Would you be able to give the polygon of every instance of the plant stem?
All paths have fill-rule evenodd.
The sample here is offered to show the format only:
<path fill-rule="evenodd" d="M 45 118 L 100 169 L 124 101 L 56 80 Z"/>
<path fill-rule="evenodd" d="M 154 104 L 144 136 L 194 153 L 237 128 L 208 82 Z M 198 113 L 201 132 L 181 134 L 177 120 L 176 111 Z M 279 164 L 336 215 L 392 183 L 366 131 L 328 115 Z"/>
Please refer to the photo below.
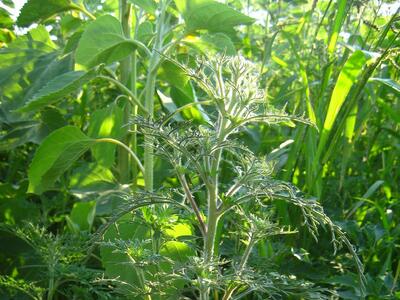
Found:
<path fill-rule="evenodd" d="M 223 148 L 218 146 L 218 150 L 215 152 L 211 166 L 211 183 L 207 185 L 208 197 L 208 208 L 207 229 L 207 233 L 205 238 L 204 249 L 204 262 L 206 266 L 211 263 L 213 259 L 217 226 L 220 216 L 217 205 L 218 197 L 218 187 L 219 181 L 218 177 L 219 173 L 219 167 Z M 217 143 L 220 144 L 225 140 L 226 136 L 225 130 L 228 121 L 221 112 L 220 112 L 217 124 L 218 124 Z M 203 295 L 202 296 L 205 300 L 209 300 L 209 288 L 205 288 L 203 287 L 202 291 Z M 222 92 L 222 86 L 220 86 L 221 90 Z M 222 76 L 221 79 L 221 85 L 222 83 Z"/>
<path fill-rule="evenodd" d="M 98 75 L 95 77 L 107 80 L 113 83 L 124 93 L 128 96 L 131 101 L 132 106 L 137 105 L 145 115 L 146 116 L 150 115 L 149 114 L 146 109 L 140 102 L 132 91 L 123 84 L 117 80 L 111 77 L 102 75 Z"/>
<path fill-rule="evenodd" d="M 177 169 L 178 178 L 184 190 L 185 194 L 189 201 L 189 202 L 193 209 L 195 213 L 199 223 L 199 227 L 203 237 L 206 235 L 207 230 L 205 224 L 201 215 L 200 210 L 195 201 L 195 200 L 192 195 L 189 187 L 184 174 L 181 174 Z"/>
<path fill-rule="evenodd" d="M 91 19 L 94 20 L 97 18 L 87 10 L 83 4 L 79 5 L 77 5 L 73 3 L 70 6 L 71 9 L 76 10 L 81 12 Z"/>
<path fill-rule="evenodd" d="M 152 51 L 149 63 L 147 78 L 145 86 L 145 108 L 148 113 L 148 117 L 152 120 L 154 113 L 154 97 L 156 80 L 158 64 L 160 59 L 160 54 L 162 47 L 164 28 L 164 20 L 166 8 L 166 1 L 160 1 L 159 3 L 160 7 L 160 14 L 157 19 L 155 40 Z M 144 160 L 145 172 L 144 178 L 145 182 L 145 189 L 148 191 L 152 191 L 154 178 L 153 177 L 153 167 L 154 163 L 153 158 L 153 147 L 151 137 L 145 134 Z"/>
<path fill-rule="evenodd" d="M 128 183 L 130 179 L 130 161 L 129 156 L 127 152 L 121 149 L 118 153 L 118 166 L 120 178 L 121 183 Z M 125 36 L 128 40 L 130 37 L 130 21 L 131 5 L 125 0 L 119 0 L 120 19 L 121 25 Z M 125 85 L 129 89 L 131 85 L 129 80 L 131 68 L 131 57 L 129 56 L 120 61 L 120 79 L 121 83 Z M 131 113 L 131 108 L 129 104 L 125 104 L 123 109 L 124 111 L 123 124 L 127 124 Z M 130 133 L 128 132 L 122 139 L 123 143 L 129 146 L 130 144 Z"/>
<path fill-rule="evenodd" d="M 244 253 L 239 264 L 238 273 L 240 277 L 240 274 L 243 270 L 246 265 L 251 252 L 255 244 L 255 240 L 251 237 L 250 237 Z M 225 292 L 223 297 L 222 300 L 229 300 L 232 296 L 235 291 L 238 287 L 237 285 L 233 284 L 232 283 Z"/>

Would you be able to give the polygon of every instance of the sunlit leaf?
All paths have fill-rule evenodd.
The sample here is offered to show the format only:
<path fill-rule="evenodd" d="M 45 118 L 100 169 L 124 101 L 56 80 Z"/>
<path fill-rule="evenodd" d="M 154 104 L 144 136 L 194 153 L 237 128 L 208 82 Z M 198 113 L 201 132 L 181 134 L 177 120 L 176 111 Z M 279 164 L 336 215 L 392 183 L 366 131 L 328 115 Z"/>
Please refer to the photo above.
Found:
<path fill-rule="evenodd" d="M 400 84 L 397 82 L 389 78 L 370 78 L 369 81 L 371 82 L 375 82 L 380 83 L 388 87 L 393 91 L 399 94 L 400 94 Z"/>
<path fill-rule="evenodd" d="M 108 64 L 120 60 L 130 54 L 137 46 L 132 41 L 125 38 L 121 24 L 116 18 L 110 15 L 104 15 L 88 25 L 79 42 L 76 52 L 76 62 L 87 67 L 91 67 L 103 63 Z"/>
<path fill-rule="evenodd" d="M 212 0 L 175 0 L 178 9 L 182 14 L 187 26 L 186 31 L 191 32 L 201 29 L 205 29 L 211 32 L 227 32 L 232 31 L 233 27 L 240 25 L 248 25 L 253 23 L 255 20 L 237 11 L 225 4 Z"/>
<path fill-rule="evenodd" d="M 66 126 L 55 131 L 47 137 L 39 147 L 35 154 L 28 171 L 29 185 L 28 192 L 39 194 L 53 187 L 56 180 L 94 143 L 94 140 L 89 138 L 76 127 L 72 126 Z"/>
<path fill-rule="evenodd" d="M 21 27 L 26 27 L 30 25 L 44 20 L 58 13 L 74 9 L 70 0 L 28 0 L 22 8 L 19 15 L 17 19 L 17 25 Z"/>
<path fill-rule="evenodd" d="M 190 256 L 194 256 L 195 252 L 193 248 L 192 248 L 187 244 L 183 242 L 173 241 L 169 241 L 165 243 L 164 243 L 161 248 L 160 250 L 160 254 L 179 262 L 184 262 L 188 260 Z"/>
<path fill-rule="evenodd" d="M 106 108 L 95 111 L 91 116 L 88 129 L 88 135 L 95 138 L 109 137 L 119 139 L 126 133 L 127 127 L 123 127 L 123 110 L 114 104 Z M 115 151 L 116 145 L 111 144 L 102 143 L 93 146 L 91 150 L 97 162 L 102 166 L 107 168 L 112 166 L 115 160 Z"/>
<path fill-rule="evenodd" d="M 337 116 L 351 88 L 356 81 L 361 72 L 363 68 L 370 58 L 366 53 L 360 50 L 357 50 L 349 57 L 342 69 L 337 80 L 329 102 L 329 104 L 325 120 L 323 126 L 317 152 L 320 154 L 326 143 L 330 132 L 333 126 Z"/>
<path fill-rule="evenodd" d="M 156 10 L 157 8 L 157 4 L 155 1 L 151 0 L 129 0 L 131 3 L 136 5 L 141 8 L 148 13 L 151 14 L 155 15 Z"/>

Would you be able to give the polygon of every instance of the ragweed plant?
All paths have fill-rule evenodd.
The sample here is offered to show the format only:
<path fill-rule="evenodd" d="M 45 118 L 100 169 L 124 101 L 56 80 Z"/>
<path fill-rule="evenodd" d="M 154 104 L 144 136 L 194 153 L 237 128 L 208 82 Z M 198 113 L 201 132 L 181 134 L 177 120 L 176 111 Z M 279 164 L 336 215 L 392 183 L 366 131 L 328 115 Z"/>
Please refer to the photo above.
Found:
<path fill-rule="evenodd" d="M 155 155 L 159 155 L 171 165 L 179 184 L 179 188 L 165 188 L 158 192 L 143 194 L 133 207 L 158 203 L 164 206 L 155 215 L 160 214 L 167 204 L 185 212 L 185 216 L 195 220 L 201 240 L 195 240 L 196 254 L 192 252 L 187 260 L 172 258 L 173 263 L 167 269 L 180 280 L 181 297 L 188 295 L 203 300 L 210 299 L 210 294 L 215 299 L 238 299 L 250 293 L 257 293 L 264 296 L 291 295 L 314 299 L 327 297 L 326 290 L 314 287 L 309 283 L 277 272 L 274 268 L 259 268 L 248 263 L 258 242 L 269 239 L 276 235 L 293 234 L 304 228 L 317 240 L 319 227 L 327 227 L 332 235 L 331 239 L 335 252 L 343 243 L 347 245 L 355 260 L 363 283 L 362 266 L 344 232 L 326 215 L 318 202 L 308 199 L 293 185 L 272 178 L 274 165 L 264 157 L 257 157 L 244 145 L 238 141 L 237 136 L 248 125 L 262 122 L 273 126 L 291 122 L 300 122 L 313 125 L 301 116 L 293 116 L 271 107 L 258 87 L 258 75 L 253 64 L 242 57 L 217 56 L 199 61 L 199 67 L 191 69 L 176 62 L 198 85 L 208 99 L 190 105 L 207 105 L 211 120 L 200 125 L 189 122 L 173 122 L 174 115 L 189 104 L 173 113 L 156 121 L 146 118 L 136 117 L 131 121 L 153 146 Z M 294 229 L 281 226 L 276 216 L 275 205 L 279 200 L 298 207 L 303 219 L 303 228 Z M 152 288 L 158 272 L 166 273 L 166 268 L 152 269 L 140 268 L 135 264 L 142 290 L 146 291 L 146 299 L 158 299 L 160 289 L 165 292 L 165 288 Z M 228 257 L 221 257 L 219 248 L 225 237 L 240 239 L 241 246 Z M 162 246 L 154 247 L 163 243 L 163 238 L 158 235 L 159 243 L 153 243 L 153 252 L 162 254 Z M 222 166 L 231 171 L 228 180 L 222 176 Z M 229 219 L 237 220 L 241 225 L 235 232 L 235 226 L 230 226 Z M 114 251 L 121 251 L 117 243 L 113 243 Z"/>

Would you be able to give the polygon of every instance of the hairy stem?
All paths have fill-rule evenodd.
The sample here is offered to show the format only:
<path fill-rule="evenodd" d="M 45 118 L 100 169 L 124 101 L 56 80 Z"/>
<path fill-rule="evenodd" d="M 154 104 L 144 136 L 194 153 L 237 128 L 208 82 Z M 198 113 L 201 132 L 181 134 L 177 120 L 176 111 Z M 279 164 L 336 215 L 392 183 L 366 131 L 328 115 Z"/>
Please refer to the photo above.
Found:
<path fill-rule="evenodd" d="M 152 51 L 148 68 L 147 78 L 145 86 L 145 108 L 148 113 L 148 117 L 152 120 L 154 113 L 154 97 L 156 80 L 158 64 L 160 59 L 160 52 L 162 48 L 164 28 L 164 21 L 166 9 L 166 1 L 159 1 L 160 9 L 160 14 L 157 19 L 155 40 Z M 152 141 L 150 136 L 145 135 L 144 140 L 145 138 L 144 159 L 145 173 L 144 177 L 145 183 L 145 189 L 148 191 L 152 191 L 154 178 L 153 177 L 153 148 Z"/>
<path fill-rule="evenodd" d="M 205 224 L 201 215 L 200 210 L 196 203 L 195 199 L 194 199 L 187 182 L 184 174 L 182 174 L 178 171 L 177 170 L 178 178 L 184 190 L 186 197 L 188 198 L 189 202 L 193 209 L 195 213 L 197 219 L 199 223 L 199 227 L 203 237 L 206 235 L 206 231 L 207 231 Z"/>

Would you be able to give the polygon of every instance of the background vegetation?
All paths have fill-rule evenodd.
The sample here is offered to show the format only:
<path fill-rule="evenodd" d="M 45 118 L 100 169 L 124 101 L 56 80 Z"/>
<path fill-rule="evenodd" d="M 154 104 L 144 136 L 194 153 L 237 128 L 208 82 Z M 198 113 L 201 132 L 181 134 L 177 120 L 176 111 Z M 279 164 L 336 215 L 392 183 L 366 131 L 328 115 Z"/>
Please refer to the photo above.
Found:
<path fill-rule="evenodd" d="M 400 103 L 399 67 L 400 31 L 399 5 L 392 1 L 332 0 L 297 1 L 129 0 L 28 0 L 15 19 L 11 12 L 17 3 L 11 0 L 0 0 L 0 299 L 364 299 L 399 299 L 400 251 L 399 203 Z"/>

